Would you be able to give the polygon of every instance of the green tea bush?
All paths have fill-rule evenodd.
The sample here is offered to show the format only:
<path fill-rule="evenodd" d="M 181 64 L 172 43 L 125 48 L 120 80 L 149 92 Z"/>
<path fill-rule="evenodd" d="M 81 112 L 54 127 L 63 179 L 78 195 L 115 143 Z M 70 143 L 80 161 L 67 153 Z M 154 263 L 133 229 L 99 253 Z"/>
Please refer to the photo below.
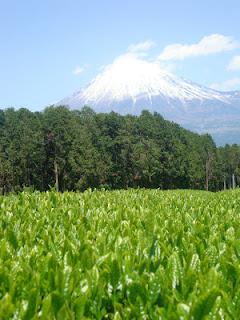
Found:
<path fill-rule="evenodd" d="M 223 192 L 214 194 L 201 191 L 127 190 L 129 191 L 88 191 L 84 193 L 25 192 L 0 198 L 0 319 L 178 319 L 239 319 L 240 309 L 240 190 Z"/>

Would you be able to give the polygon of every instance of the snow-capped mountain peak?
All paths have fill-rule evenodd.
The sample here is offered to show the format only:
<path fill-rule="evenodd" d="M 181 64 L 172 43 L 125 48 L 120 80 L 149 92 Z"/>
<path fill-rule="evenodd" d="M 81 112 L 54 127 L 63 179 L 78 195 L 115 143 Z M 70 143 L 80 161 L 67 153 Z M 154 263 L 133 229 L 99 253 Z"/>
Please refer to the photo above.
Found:
<path fill-rule="evenodd" d="M 73 107 L 80 107 L 82 103 L 89 105 L 94 105 L 103 101 L 107 102 L 112 101 L 117 102 L 131 98 L 135 103 L 139 96 L 148 98 L 151 104 L 153 96 L 160 96 L 167 99 L 177 99 L 183 102 L 196 99 L 200 100 L 207 99 L 211 100 L 215 99 L 227 102 L 226 96 L 217 91 L 199 86 L 176 76 L 165 70 L 156 62 L 150 62 L 141 59 L 132 53 L 128 53 L 119 57 L 110 65 L 105 67 L 104 71 L 97 76 L 87 87 L 77 92 L 71 97 L 67 98 L 59 103 L 66 103 Z"/>
<path fill-rule="evenodd" d="M 119 57 L 111 64 L 104 68 L 104 70 L 84 88 L 70 96 L 60 101 L 57 105 L 67 105 L 72 108 L 80 109 L 84 106 L 88 106 L 99 112 L 107 112 L 114 111 L 121 114 L 140 114 L 143 109 L 159 113 L 165 118 L 176 122 L 187 128 L 201 133 L 207 132 L 213 135 L 218 143 L 222 143 L 234 141 L 239 141 L 240 133 L 240 92 L 222 92 L 207 88 L 178 77 L 163 69 L 157 61 L 152 62 L 145 60 L 133 53 L 128 53 Z"/>

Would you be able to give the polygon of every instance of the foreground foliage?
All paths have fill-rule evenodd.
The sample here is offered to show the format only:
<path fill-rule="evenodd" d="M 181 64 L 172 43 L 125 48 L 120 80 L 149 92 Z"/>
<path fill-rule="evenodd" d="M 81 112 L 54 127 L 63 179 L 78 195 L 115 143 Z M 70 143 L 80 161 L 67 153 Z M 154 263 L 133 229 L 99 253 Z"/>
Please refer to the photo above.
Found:
<path fill-rule="evenodd" d="M 54 192 L 40 193 L 23 193 L 0 198 L 0 319 L 184 319 L 238 319 L 240 312 L 240 269 L 239 265 L 240 251 L 240 194 L 238 190 L 215 194 L 197 191 L 128 190 L 130 191 L 88 191 L 84 193 L 69 193 L 59 194 Z"/>

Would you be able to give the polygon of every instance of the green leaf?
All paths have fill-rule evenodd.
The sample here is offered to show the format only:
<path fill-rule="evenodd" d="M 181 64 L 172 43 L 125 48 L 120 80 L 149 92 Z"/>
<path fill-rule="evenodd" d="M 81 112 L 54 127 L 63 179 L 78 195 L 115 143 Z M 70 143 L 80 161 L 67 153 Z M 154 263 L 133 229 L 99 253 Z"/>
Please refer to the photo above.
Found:
<path fill-rule="evenodd" d="M 134 305 L 136 302 L 138 297 L 139 298 L 140 298 L 144 304 L 146 303 L 147 299 L 146 291 L 143 285 L 139 283 L 135 282 L 129 284 L 127 291 L 129 302 Z"/>
<path fill-rule="evenodd" d="M 110 267 L 110 282 L 114 289 L 115 288 L 116 288 L 120 279 L 120 274 L 121 276 L 120 269 L 118 263 L 119 262 L 115 259 L 111 262 Z"/>
<path fill-rule="evenodd" d="M 204 316 L 205 316 L 209 315 L 211 311 L 214 306 L 215 300 L 216 302 L 217 297 L 221 295 L 218 289 L 214 289 L 210 290 L 196 299 L 198 300 L 196 302 L 191 309 L 191 315 L 194 320 L 200 320 L 204 318 Z"/>
<path fill-rule="evenodd" d="M 64 304 L 64 300 L 62 296 L 57 292 L 53 292 L 51 295 L 52 308 L 55 316 L 57 316 L 57 315 L 59 311 L 63 305 Z"/>
<path fill-rule="evenodd" d="M 35 314 L 37 301 L 38 291 L 37 289 L 32 289 L 29 294 L 28 306 L 25 315 L 23 316 L 23 320 L 27 320 L 32 318 L 34 315 Z"/>
<path fill-rule="evenodd" d="M 18 248 L 18 243 L 17 238 L 13 230 L 9 229 L 7 232 L 7 238 L 10 243 L 15 250 Z"/>

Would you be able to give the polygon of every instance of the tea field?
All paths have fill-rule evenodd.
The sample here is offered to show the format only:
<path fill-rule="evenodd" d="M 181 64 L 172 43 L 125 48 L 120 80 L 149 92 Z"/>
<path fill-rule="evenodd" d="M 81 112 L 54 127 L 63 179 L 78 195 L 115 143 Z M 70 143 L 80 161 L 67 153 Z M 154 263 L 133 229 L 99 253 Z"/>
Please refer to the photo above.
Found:
<path fill-rule="evenodd" d="M 88 191 L 84 193 L 28 192 L 0 197 L 0 319 L 146 319 L 240 319 L 240 190 L 212 193 L 201 191 L 167 191 L 138 189 L 123 191 Z"/>

